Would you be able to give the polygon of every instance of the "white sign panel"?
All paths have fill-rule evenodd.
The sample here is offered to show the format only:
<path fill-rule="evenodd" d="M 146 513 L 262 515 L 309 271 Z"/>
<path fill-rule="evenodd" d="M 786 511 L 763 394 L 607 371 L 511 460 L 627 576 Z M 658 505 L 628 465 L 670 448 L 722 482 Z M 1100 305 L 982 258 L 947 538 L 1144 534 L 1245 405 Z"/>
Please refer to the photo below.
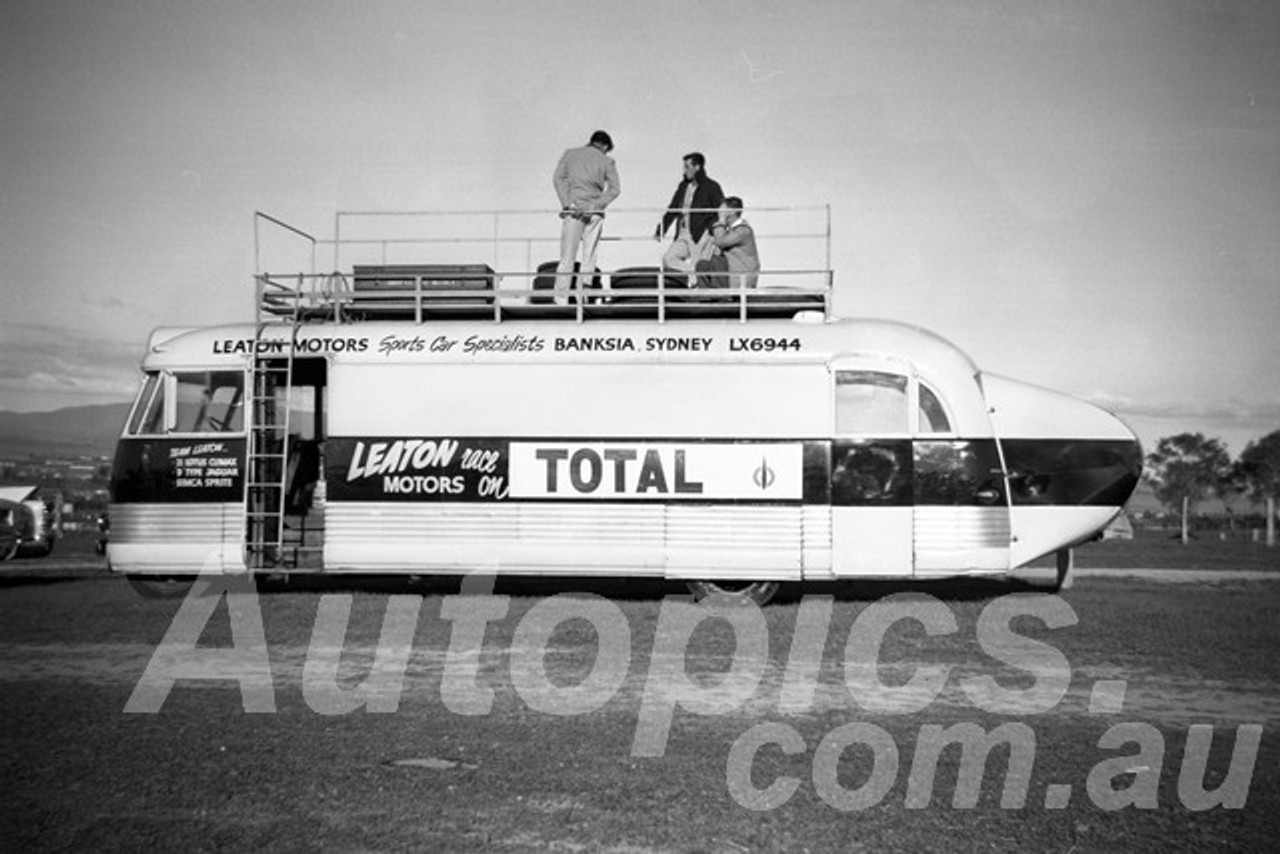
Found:
<path fill-rule="evenodd" d="M 510 498 L 561 498 L 615 500 L 726 500 L 799 501 L 803 494 L 803 447 L 802 443 L 606 442 L 589 443 L 544 441 L 510 443 Z"/>

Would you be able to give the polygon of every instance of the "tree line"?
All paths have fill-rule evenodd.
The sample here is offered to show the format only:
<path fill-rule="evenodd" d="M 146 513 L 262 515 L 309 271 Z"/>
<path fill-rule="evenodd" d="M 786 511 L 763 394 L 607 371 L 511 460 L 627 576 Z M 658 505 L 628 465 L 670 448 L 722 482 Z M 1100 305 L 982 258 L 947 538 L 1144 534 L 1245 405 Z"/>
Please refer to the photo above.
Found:
<path fill-rule="evenodd" d="M 1276 499 L 1280 497 L 1280 429 L 1248 444 L 1237 459 L 1232 460 L 1221 440 L 1198 433 L 1184 433 L 1161 438 L 1155 449 L 1146 456 L 1146 478 L 1152 485 L 1156 498 L 1169 508 L 1181 514 L 1181 536 L 1184 543 L 1189 539 L 1189 513 L 1196 503 L 1214 495 L 1226 502 L 1245 495 L 1266 505 L 1267 545 L 1275 546 Z"/>

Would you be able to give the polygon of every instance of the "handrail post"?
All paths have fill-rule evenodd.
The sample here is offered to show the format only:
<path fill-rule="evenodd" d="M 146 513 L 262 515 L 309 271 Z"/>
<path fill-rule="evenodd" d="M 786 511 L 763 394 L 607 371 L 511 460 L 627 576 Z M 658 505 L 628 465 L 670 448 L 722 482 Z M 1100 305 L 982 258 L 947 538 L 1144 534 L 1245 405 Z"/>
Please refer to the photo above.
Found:
<path fill-rule="evenodd" d="M 348 321 L 345 298 L 340 297 L 338 293 L 347 291 L 347 282 L 340 272 L 335 270 L 330 279 L 330 292 L 334 310 L 334 319 L 340 323 Z"/>
<path fill-rule="evenodd" d="M 830 203 L 823 205 L 825 222 L 825 268 L 830 271 L 831 265 L 831 239 L 832 235 L 831 228 L 831 224 Z"/>
<path fill-rule="evenodd" d="M 658 284 L 657 318 L 659 323 L 665 323 L 665 268 L 659 267 Z"/>
<path fill-rule="evenodd" d="M 336 271 L 340 269 L 341 225 L 342 211 L 335 211 L 334 233 L 333 256 L 333 269 Z"/>
<path fill-rule="evenodd" d="M 500 268 L 499 259 L 500 235 L 500 223 L 501 211 L 494 211 L 492 216 L 493 258 L 493 266 L 495 270 Z"/>

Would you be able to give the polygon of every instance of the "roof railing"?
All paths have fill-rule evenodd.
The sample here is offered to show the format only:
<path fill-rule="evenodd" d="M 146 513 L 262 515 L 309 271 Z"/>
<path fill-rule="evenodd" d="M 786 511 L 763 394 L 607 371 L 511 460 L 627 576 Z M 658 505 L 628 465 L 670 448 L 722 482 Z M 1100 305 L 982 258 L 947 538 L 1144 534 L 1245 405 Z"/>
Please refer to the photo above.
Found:
<path fill-rule="evenodd" d="M 546 243 L 548 256 L 558 255 L 559 235 L 545 224 L 559 222 L 555 211 L 339 213 L 335 220 L 335 240 L 324 241 L 264 213 L 255 215 L 255 299 L 258 321 L 289 318 L 307 321 L 351 322 L 378 319 L 420 322 L 443 320 L 573 319 L 577 321 L 634 318 L 665 320 L 687 318 L 778 318 L 811 311 L 830 316 L 834 281 L 830 265 L 830 208 L 765 208 L 748 211 L 762 255 L 794 262 L 751 274 L 759 284 L 745 287 L 739 273 L 689 274 L 661 267 L 665 241 L 655 247 L 653 232 L 643 236 L 634 224 L 639 216 L 654 225 L 665 211 L 609 211 L 611 235 L 605 235 L 598 255 L 628 264 L 573 277 L 569 293 L 557 291 L 554 259 L 535 266 L 536 253 Z M 281 233 L 293 255 L 290 272 L 269 272 L 262 234 L 265 226 Z M 352 223 L 377 219 L 395 226 L 365 236 Z M 315 271 L 316 256 L 325 247 L 333 248 L 333 272 Z M 437 228 L 433 234 L 405 225 L 427 217 Z M 475 221 L 486 222 L 485 234 L 474 233 Z M 535 233 L 524 221 L 542 223 L 542 233 Z M 767 220 L 774 229 L 763 230 L 758 222 Z"/>

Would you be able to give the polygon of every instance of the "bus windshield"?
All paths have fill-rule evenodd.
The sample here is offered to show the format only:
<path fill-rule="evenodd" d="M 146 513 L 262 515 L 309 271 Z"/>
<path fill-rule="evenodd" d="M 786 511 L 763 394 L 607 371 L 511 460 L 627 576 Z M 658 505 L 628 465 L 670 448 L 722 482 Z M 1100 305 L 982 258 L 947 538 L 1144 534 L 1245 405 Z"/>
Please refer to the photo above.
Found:
<path fill-rule="evenodd" d="M 243 373 L 238 371 L 193 371 L 165 375 L 149 373 L 139 395 L 127 432 L 133 435 L 143 435 L 239 432 L 243 430 Z M 171 398 L 173 406 L 166 406 L 166 401 Z"/>

